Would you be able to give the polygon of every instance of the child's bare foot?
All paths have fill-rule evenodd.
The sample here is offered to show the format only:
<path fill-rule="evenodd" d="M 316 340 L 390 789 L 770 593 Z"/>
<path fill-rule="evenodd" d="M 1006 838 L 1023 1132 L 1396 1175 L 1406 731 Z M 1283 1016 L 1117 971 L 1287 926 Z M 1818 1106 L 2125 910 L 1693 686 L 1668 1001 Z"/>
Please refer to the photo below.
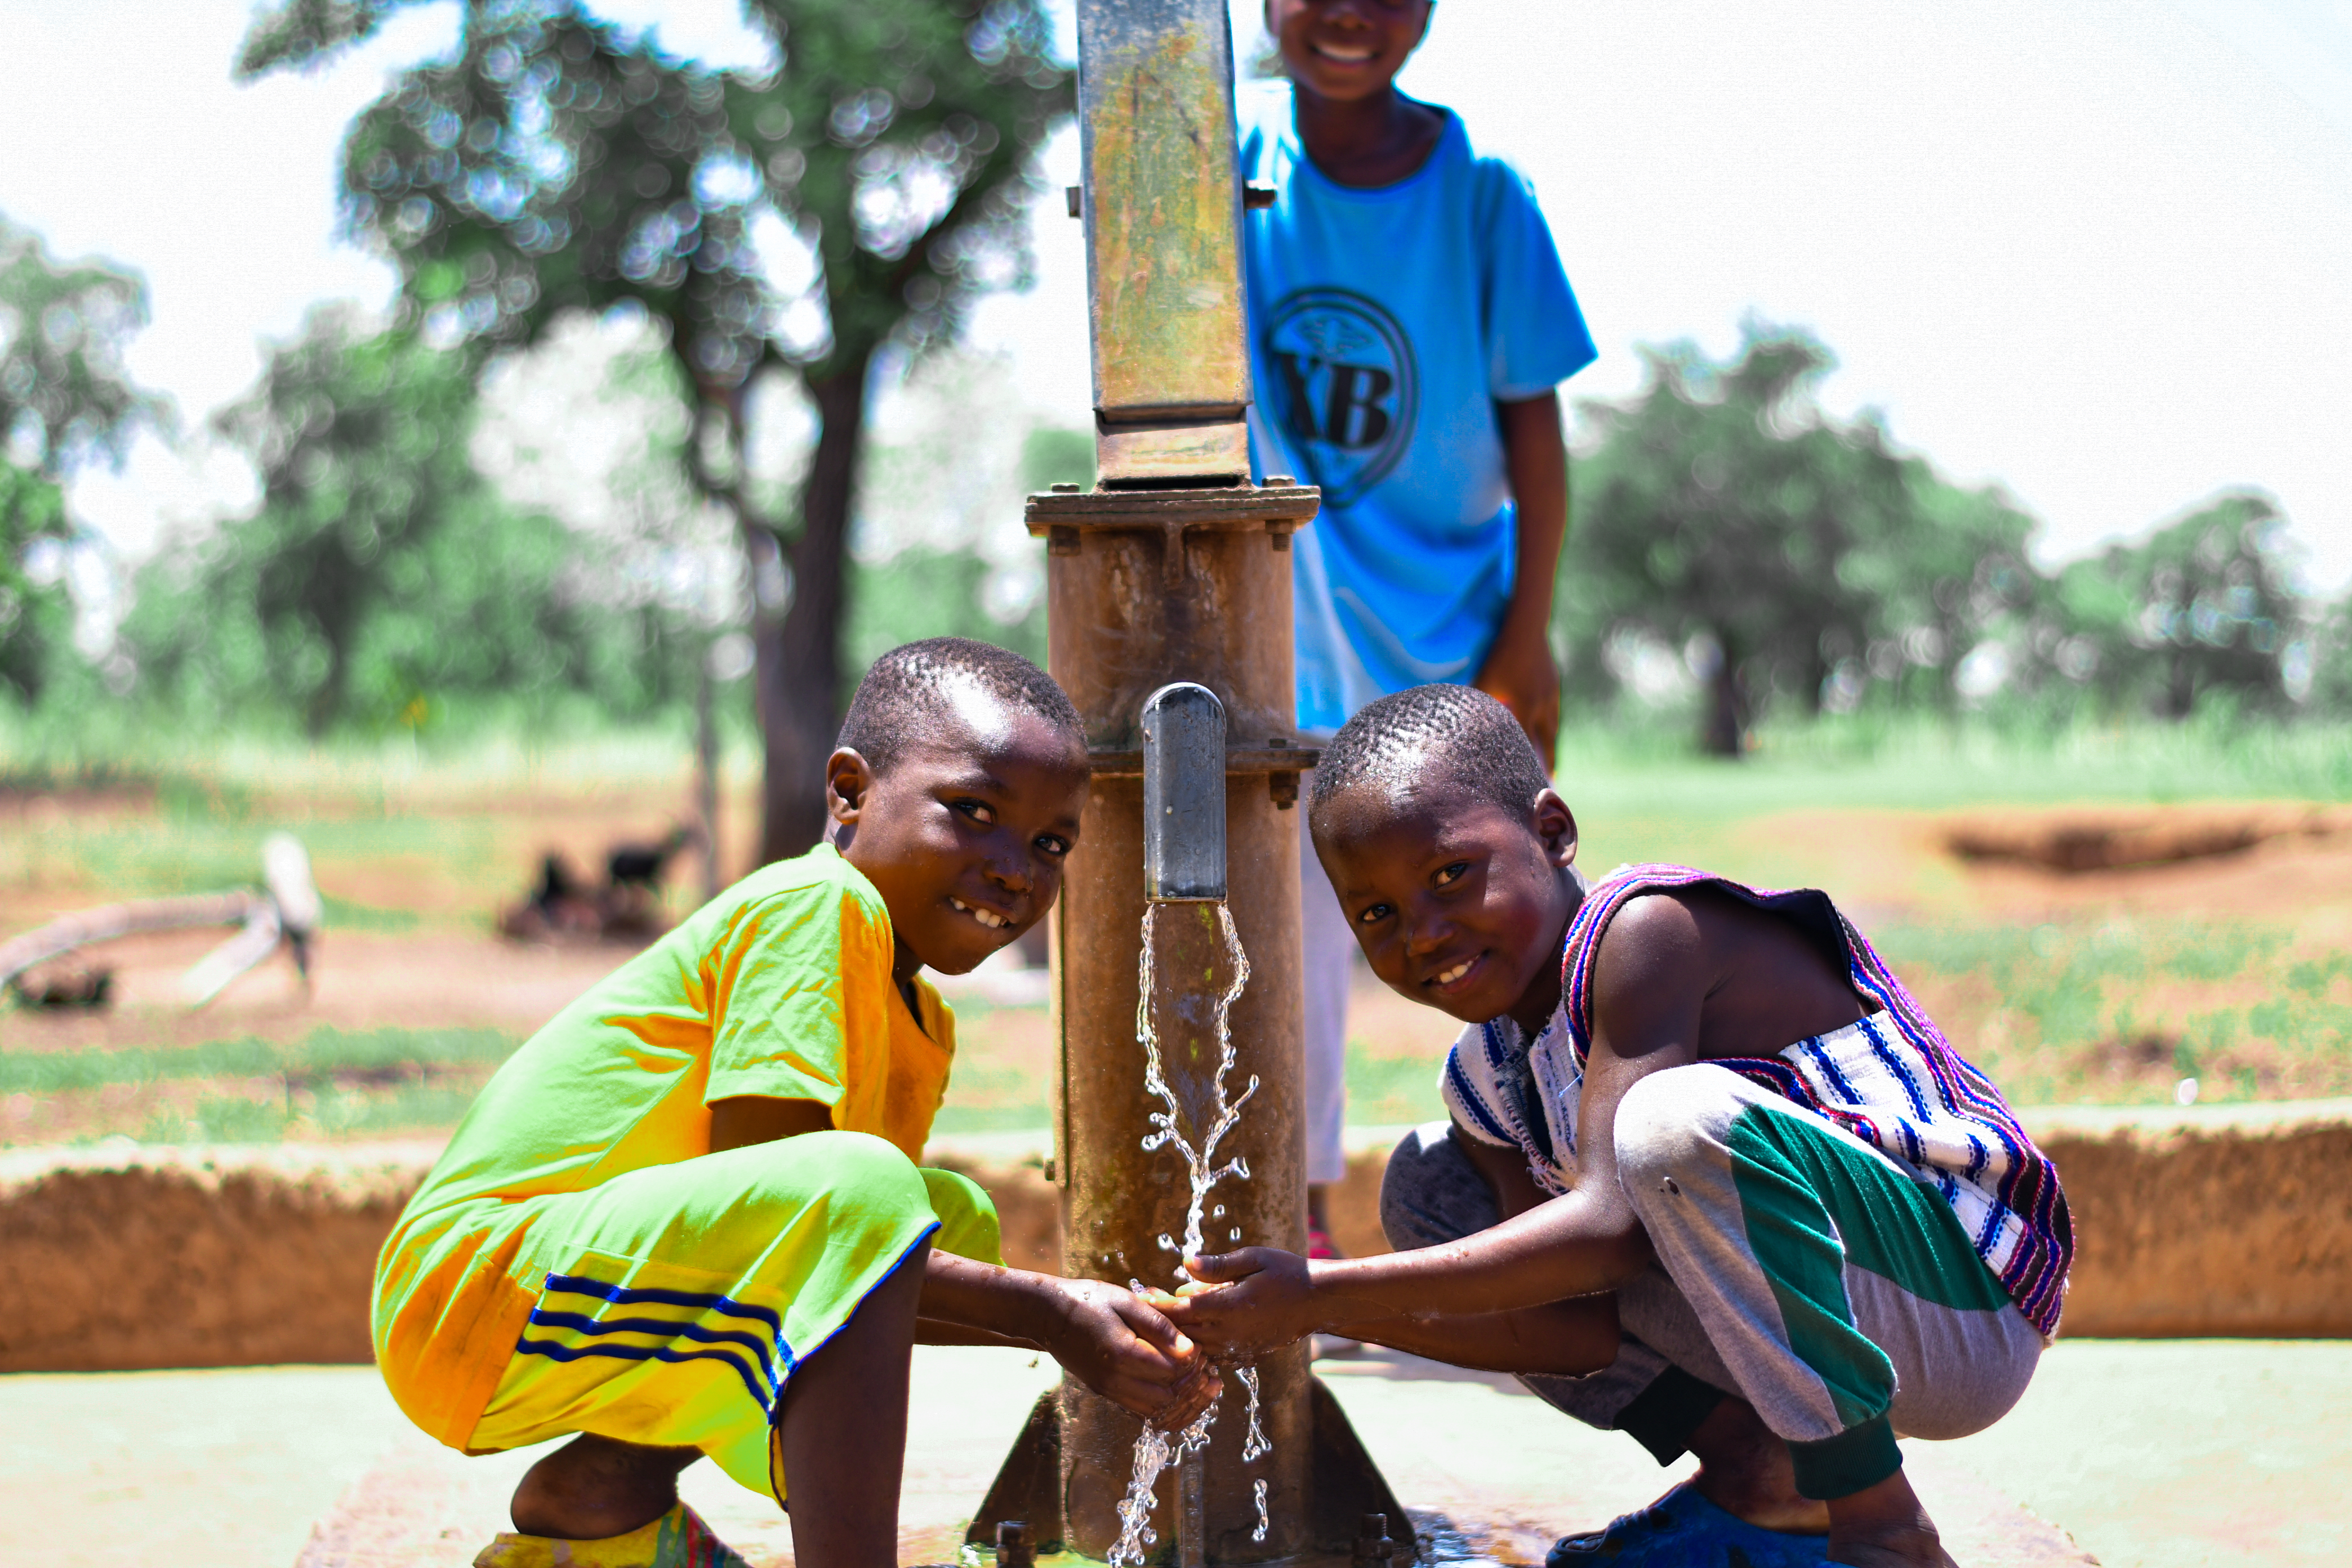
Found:
<path fill-rule="evenodd" d="M 1953 1559 L 1942 1550 L 1937 1531 L 1900 1470 L 1876 1485 L 1829 1503 L 1830 1528 L 1827 1553 L 1832 1562 L 1864 1568 L 1957 1568 Z"/>
<path fill-rule="evenodd" d="M 1766 1427 L 1750 1405 L 1735 1397 L 1726 1397 L 1692 1434 L 1688 1447 L 1702 1467 L 1691 1484 L 1707 1501 L 1748 1523 L 1780 1532 L 1820 1535 L 1831 1530 L 1831 1515 L 1826 1504 L 1801 1496 L 1796 1491 L 1791 1460 L 1785 1442 Z"/>
<path fill-rule="evenodd" d="M 698 1449 L 646 1447 L 584 1434 L 534 1464 L 519 1485 L 509 1507 L 515 1531 L 523 1534 L 568 1541 L 596 1541 L 626 1534 L 659 1518 L 677 1502 L 677 1476 L 701 1455 Z"/>

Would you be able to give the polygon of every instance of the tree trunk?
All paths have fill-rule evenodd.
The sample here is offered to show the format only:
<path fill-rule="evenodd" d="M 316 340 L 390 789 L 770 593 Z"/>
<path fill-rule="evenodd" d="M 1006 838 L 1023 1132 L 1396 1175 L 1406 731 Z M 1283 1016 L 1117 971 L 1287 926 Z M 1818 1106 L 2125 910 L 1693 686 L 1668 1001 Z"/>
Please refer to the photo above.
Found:
<path fill-rule="evenodd" d="M 1745 707 L 1739 684 L 1738 665 L 1727 645 L 1722 645 L 1721 652 L 1706 679 L 1702 715 L 1701 749 L 1707 754 L 1736 759 L 1744 754 Z"/>
<path fill-rule="evenodd" d="M 762 865 L 798 855 L 820 841 L 826 821 L 823 770 L 838 731 L 841 678 L 840 638 L 845 599 L 845 547 L 862 438 L 869 351 L 843 355 L 824 376 L 809 378 L 807 386 L 821 422 L 819 437 L 802 491 L 800 533 L 783 550 L 791 575 L 791 601 L 781 617 L 767 612 L 755 618 L 757 701 L 764 739 L 763 806 L 759 856 Z"/>
<path fill-rule="evenodd" d="M 2176 647 L 2170 653 L 2168 663 L 2163 710 L 2163 717 L 2175 722 L 2185 721 L 2193 711 L 2196 693 L 2194 673 L 2188 654 Z"/>

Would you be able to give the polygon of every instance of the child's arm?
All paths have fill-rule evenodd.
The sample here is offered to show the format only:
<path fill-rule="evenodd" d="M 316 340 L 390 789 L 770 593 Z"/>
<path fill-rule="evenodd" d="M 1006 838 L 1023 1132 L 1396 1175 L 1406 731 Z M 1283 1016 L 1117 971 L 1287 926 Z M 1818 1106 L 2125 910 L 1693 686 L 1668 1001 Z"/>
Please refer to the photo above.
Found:
<path fill-rule="evenodd" d="M 982 1263 L 934 1250 L 930 1257 L 920 1298 L 921 1342 L 1015 1344 L 1046 1352 L 1093 1391 L 1171 1429 L 1185 1425 L 1222 1394 L 1222 1383 L 1202 1352 L 1162 1314 L 1132 1291 L 1102 1280 L 1064 1279 Z"/>
<path fill-rule="evenodd" d="M 980 1262 L 933 1249 L 929 1256 L 919 1307 L 919 1336 L 924 1342 L 1019 1345 L 1049 1352 L 1089 1387 L 1131 1411 L 1171 1426 L 1184 1426 L 1223 1391 L 1218 1377 L 1200 1349 L 1164 1317 L 1129 1291 L 1100 1281 L 1066 1279 Z M 739 1096 L 712 1103 L 711 1149 L 716 1152 L 832 1128 L 831 1110 L 816 1100 Z"/>
<path fill-rule="evenodd" d="M 1452 1124 L 1451 1141 L 1485 1181 L 1496 1198 L 1498 1220 L 1510 1220 L 1549 1200 L 1549 1195 L 1534 1181 L 1522 1151 L 1484 1142 L 1469 1132 L 1456 1118 Z"/>
<path fill-rule="evenodd" d="M 1514 590 L 1496 638 L 1473 684 L 1503 702 L 1517 717 L 1548 766 L 1557 750 L 1559 686 L 1549 640 L 1555 582 L 1567 527 L 1569 491 L 1568 462 L 1557 392 L 1548 392 L 1535 398 L 1496 404 L 1517 520 Z"/>
<path fill-rule="evenodd" d="M 1583 1375 L 1610 1364 L 1618 1351 L 1618 1329 L 1614 1296 L 1605 1294 L 1501 1313 L 1450 1317 L 1393 1313 L 1379 1318 L 1351 1320 L 1346 1331 L 1352 1337 L 1465 1367 L 1517 1373 Z M 1529 1173 L 1523 1152 L 1478 1141 L 1455 1122 L 1454 1142 L 1494 1192 L 1500 1219 L 1508 1220 L 1549 1200 Z M 1286 1253 L 1270 1253 L 1270 1268 L 1306 1268 L 1305 1260 Z M 1152 1293 L 1151 1300 L 1186 1317 L 1179 1300 Z M 1222 1288 L 1197 1285 L 1186 1287 L 1188 1295 Z"/>
<path fill-rule="evenodd" d="M 1697 1060 L 1698 1025 L 1711 981 L 1698 922 L 1682 903 L 1669 896 L 1631 901 L 1604 933 L 1595 969 L 1594 1036 L 1580 1104 L 1579 1180 L 1575 1189 L 1454 1243 L 1368 1258 L 1308 1262 L 1274 1249 L 1253 1248 L 1190 1264 L 1202 1280 L 1232 1284 L 1188 1298 L 1169 1315 L 1214 1350 L 1251 1353 L 1285 1345 L 1313 1331 L 1348 1331 L 1392 1317 L 1465 1317 L 1510 1312 L 1612 1290 L 1651 1262 L 1649 1242 L 1618 1183 L 1612 1132 L 1617 1106 L 1632 1085 L 1649 1073 Z"/>

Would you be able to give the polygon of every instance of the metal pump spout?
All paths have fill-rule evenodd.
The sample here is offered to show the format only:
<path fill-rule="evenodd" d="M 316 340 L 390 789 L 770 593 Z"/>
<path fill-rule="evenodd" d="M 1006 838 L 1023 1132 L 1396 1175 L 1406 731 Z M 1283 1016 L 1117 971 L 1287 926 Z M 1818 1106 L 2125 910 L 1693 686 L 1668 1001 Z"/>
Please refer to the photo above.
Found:
<path fill-rule="evenodd" d="M 1157 689 L 1145 701 L 1142 711 L 1145 897 L 1151 902 L 1224 901 L 1227 892 L 1225 772 L 1226 715 L 1223 703 L 1210 689 L 1193 682 L 1174 682 Z"/>

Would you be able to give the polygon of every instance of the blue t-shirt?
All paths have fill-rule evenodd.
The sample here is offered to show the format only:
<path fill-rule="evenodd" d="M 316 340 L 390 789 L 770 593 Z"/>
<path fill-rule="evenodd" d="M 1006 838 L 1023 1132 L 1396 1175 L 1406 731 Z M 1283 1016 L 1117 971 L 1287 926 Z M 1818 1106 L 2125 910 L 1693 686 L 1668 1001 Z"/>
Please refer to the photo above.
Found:
<path fill-rule="evenodd" d="M 1401 183 L 1370 190 L 1339 185 L 1314 167 L 1297 137 L 1289 83 L 1246 87 L 1239 97 L 1241 160 L 1247 181 L 1276 189 L 1274 206 L 1244 215 L 1244 263 L 1255 395 L 1249 424 L 1258 473 L 1289 473 L 1323 489 L 1322 510 L 1294 551 L 1298 722 L 1307 731 L 1333 731 L 1367 701 L 1422 683 L 1474 679 L 1499 628 L 1514 584 L 1515 519 L 1494 403 L 1539 396 L 1595 359 L 1595 349 L 1530 186 L 1507 162 L 1475 152 L 1459 118 L 1445 110 L 1443 137 L 1422 169 Z"/>

